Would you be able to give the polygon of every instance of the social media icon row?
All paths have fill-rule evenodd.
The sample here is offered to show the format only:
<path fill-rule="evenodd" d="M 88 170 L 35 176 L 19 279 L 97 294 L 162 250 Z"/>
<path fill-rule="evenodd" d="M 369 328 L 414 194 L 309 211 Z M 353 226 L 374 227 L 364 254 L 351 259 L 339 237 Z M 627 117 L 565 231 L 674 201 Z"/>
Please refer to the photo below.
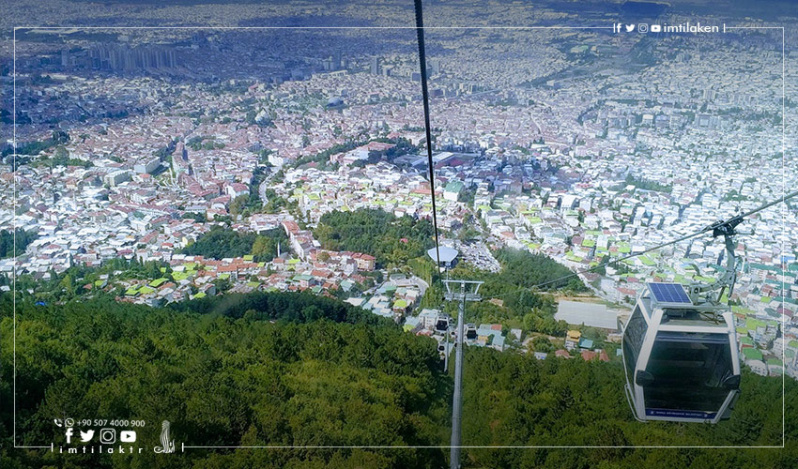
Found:
<path fill-rule="evenodd" d="M 117 440 L 117 433 L 115 428 L 102 428 L 99 432 L 99 442 L 102 444 L 114 444 Z M 125 443 L 132 443 L 136 441 L 136 432 L 132 430 L 124 430 L 119 433 L 119 441 Z M 95 434 L 94 430 L 85 431 L 80 430 L 80 438 L 82 442 L 87 442 L 91 441 Z M 66 440 L 67 444 L 71 444 L 74 435 L 73 428 L 71 427 L 65 431 Z"/>
<path fill-rule="evenodd" d="M 649 25 L 645 23 L 636 24 L 630 24 L 614 23 L 613 28 L 614 32 L 621 32 L 625 30 L 625 32 L 633 32 L 636 28 L 639 33 L 648 33 L 649 31 L 654 33 L 658 33 L 662 31 L 662 26 L 657 24 L 653 25 Z"/>

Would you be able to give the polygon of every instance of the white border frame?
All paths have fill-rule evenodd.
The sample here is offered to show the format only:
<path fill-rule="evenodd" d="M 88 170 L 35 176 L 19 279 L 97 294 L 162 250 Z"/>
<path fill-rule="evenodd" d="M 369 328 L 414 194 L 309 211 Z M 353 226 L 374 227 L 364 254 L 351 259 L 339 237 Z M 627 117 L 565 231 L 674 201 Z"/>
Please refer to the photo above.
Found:
<path fill-rule="evenodd" d="M 13 97 L 13 166 L 16 166 L 17 147 L 16 134 L 16 30 L 33 29 L 55 30 L 64 29 L 105 30 L 128 30 L 132 29 L 153 30 L 176 30 L 199 29 L 224 30 L 270 30 L 289 29 L 293 30 L 324 29 L 335 30 L 358 29 L 402 29 L 417 30 L 416 26 L 359 26 L 299 27 L 288 26 L 272 27 L 241 27 L 221 26 L 217 27 L 169 26 L 114 27 L 110 26 L 15 26 L 13 30 Z M 554 445 L 532 446 L 511 445 L 507 446 L 474 446 L 462 445 L 455 448 L 468 449 L 592 449 L 609 448 L 634 449 L 785 449 L 786 437 L 785 374 L 783 370 L 782 375 L 782 444 L 761 446 L 697 446 L 651 445 L 635 446 L 631 445 L 619 446 L 564 446 Z M 257 446 L 191 446 L 181 443 L 181 449 L 257 449 L 450 449 L 455 447 L 449 446 L 392 446 L 376 445 L 354 446 L 276 446 L 269 445 Z M 775 26 L 727 27 L 724 22 L 722 33 L 728 30 L 759 29 L 780 29 L 782 35 L 782 199 L 786 194 L 785 163 L 786 159 L 785 106 L 785 26 Z M 17 445 L 16 436 L 16 323 L 16 263 L 17 257 L 15 251 L 12 288 L 13 308 L 13 445 L 14 449 L 51 449 L 52 445 L 43 446 Z M 460 29 L 481 30 L 485 29 L 502 30 L 571 29 L 583 29 L 614 30 L 614 26 L 479 26 L 470 27 L 449 26 L 423 27 L 424 30 L 449 30 Z M 782 232 L 786 232 L 786 203 L 781 204 Z M 16 207 L 16 177 L 13 177 L 13 206 Z M 16 247 L 16 210 L 13 217 L 14 245 Z M 786 363 L 785 346 L 782 350 L 782 363 Z M 786 326 L 786 317 L 782 316 L 782 332 Z M 781 241 L 781 255 L 784 255 L 785 241 Z M 782 291 L 787 285 L 782 275 Z"/>

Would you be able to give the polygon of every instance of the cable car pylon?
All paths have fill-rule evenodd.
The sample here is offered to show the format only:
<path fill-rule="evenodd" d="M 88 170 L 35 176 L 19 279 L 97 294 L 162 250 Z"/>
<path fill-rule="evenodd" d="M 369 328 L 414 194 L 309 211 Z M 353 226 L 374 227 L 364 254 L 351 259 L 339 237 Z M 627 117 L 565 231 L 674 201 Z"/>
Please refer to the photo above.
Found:
<path fill-rule="evenodd" d="M 461 424 L 462 420 L 462 387 L 464 354 L 464 339 L 465 333 L 464 324 L 466 301 L 480 301 L 479 288 L 483 283 L 482 281 L 448 279 L 443 281 L 446 287 L 445 300 L 450 301 L 459 301 L 455 352 L 455 373 L 453 399 L 452 428 L 450 448 L 450 469 L 460 469 Z M 473 292 L 467 291 L 473 286 Z M 459 286 L 459 290 L 455 287 Z"/>

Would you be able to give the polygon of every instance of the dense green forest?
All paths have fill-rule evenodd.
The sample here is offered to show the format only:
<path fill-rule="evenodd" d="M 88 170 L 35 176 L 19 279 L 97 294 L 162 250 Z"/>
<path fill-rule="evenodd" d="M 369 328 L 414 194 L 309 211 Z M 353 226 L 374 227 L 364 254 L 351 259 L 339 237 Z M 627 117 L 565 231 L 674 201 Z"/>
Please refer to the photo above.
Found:
<path fill-rule="evenodd" d="M 310 163 L 318 163 L 322 168 L 326 168 L 330 164 L 329 162 L 330 156 L 340 153 L 347 152 L 352 150 L 367 143 L 367 140 L 353 140 L 349 139 L 344 143 L 334 145 L 328 149 L 311 156 L 304 156 L 296 159 L 291 166 L 297 168 Z"/>
<path fill-rule="evenodd" d="M 252 232 L 248 233 L 240 232 L 219 225 L 215 225 L 207 232 L 199 236 L 195 242 L 182 249 L 181 253 L 188 255 L 200 255 L 208 258 L 219 259 L 233 257 L 240 257 L 250 254 L 257 235 Z"/>
<path fill-rule="evenodd" d="M 556 306 L 555 299 L 547 292 L 558 289 L 578 293 L 589 291 L 579 277 L 561 278 L 571 275 L 571 271 L 547 256 L 509 248 L 504 248 L 494 253 L 502 266 L 502 271 L 495 273 L 475 269 L 469 264 L 462 262 L 450 271 L 450 277 L 485 281 L 480 290 L 482 298 L 500 300 L 499 303 L 486 301 L 469 305 L 467 321 L 477 323 L 501 323 L 506 326 L 521 328 L 526 331 L 537 332 L 555 336 L 564 336 L 568 329 L 567 323 L 555 320 Z M 433 282 L 422 303 L 424 307 L 440 307 L 440 299 L 443 295 L 442 288 Z M 455 312 L 456 304 L 443 305 L 451 313 Z M 546 282 L 552 282 L 537 289 L 533 287 Z"/>
<path fill-rule="evenodd" d="M 67 143 L 70 139 L 69 134 L 61 130 L 54 130 L 52 133 L 52 137 L 41 141 L 34 141 L 23 143 L 18 145 L 15 152 L 19 155 L 38 155 L 40 152 L 48 150 L 57 145 Z M 13 147 L 9 147 L 3 150 L 2 155 L 3 156 L 14 153 Z"/>
<path fill-rule="evenodd" d="M 502 266 L 502 270 L 499 274 L 491 275 L 489 279 L 489 284 L 485 286 L 492 291 L 502 291 L 520 288 L 532 288 L 543 283 L 547 284 L 538 288 L 540 290 L 566 289 L 575 292 L 585 292 L 589 291 L 582 281 L 576 276 L 565 278 L 573 274 L 571 270 L 555 261 L 550 257 L 543 254 L 538 254 L 527 251 L 508 248 L 503 248 L 494 254 Z"/>
<path fill-rule="evenodd" d="M 782 415 L 786 415 L 787 449 L 754 449 L 732 450 L 603 448 L 562 450 L 546 449 L 514 449 L 502 451 L 487 449 L 469 449 L 466 467 L 501 468 L 701 468 L 798 468 L 798 454 L 796 420 L 798 413 L 798 383 L 788 378 L 785 383 L 786 411 L 782 414 L 782 379 L 762 378 L 744 370 L 740 398 L 730 419 L 715 425 L 656 422 L 640 423 L 633 420 L 623 392 L 624 372 L 620 363 L 586 362 L 580 359 L 566 360 L 551 357 L 538 361 L 514 354 L 500 353 L 485 349 L 469 348 L 466 353 L 467 375 L 464 385 L 463 441 L 468 445 L 568 446 L 782 446 Z"/>
<path fill-rule="evenodd" d="M 383 267 L 404 265 L 408 260 L 425 255 L 425 251 L 434 245 L 434 229 L 431 222 L 423 219 L 417 221 L 410 217 L 398 217 L 379 209 L 362 209 L 352 212 L 343 212 L 335 211 L 323 214 L 313 236 L 322 244 L 322 248 L 337 251 L 350 251 L 366 253 L 376 257 L 378 267 Z"/>
<path fill-rule="evenodd" d="M 23 254 L 29 244 L 35 240 L 37 236 L 35 231 L 26 231 L 21 229 L 17 229 L 14 231 L 0 230 L 0 259 L 10 257 L 19 256 Z"/>
<path fill-rule="evenodd" d="M 181 309 L 211 311 L 205 314 L 96 301 L 48 307 L 17 303 L 17 444 L 64 444 L 64 437 L 51 422 L 54 417 L 144 419 L 148 425 L 138 432 L 141 443 L 158 444 L 161 420 L 170 420 L 175 440 L 191 445 L 349 445 L 422 446 L 443 444 L 446 434 L 448 381 L 441 371 L 434 340 L 408 335 L 393 323 L 340 302 L 304 294 L 261 294 L 182 304 Z M 3 404 L 0 425 L 3 446 L 0 467 L 274 467 L 440 467 L 445 464 L 443 451 L 402 450 L 385 452 L 342 449 L 295 451 L 228 451 L 210 455 L 205 451 L 193 451 L 166 461 L 151 450 L 134 457 L 118 455 L 105 458 L 88 455 L 62 455 L 41 451 L 15 451 L 11 449 L 12 407 Z M 2 300 L 2 363 L 12 363 L 12 325 L 10 297 L 5 295 Z M 4 403 L 12 402 L 11 367 L 1 368 L 0 395 Z"/>
<path fill-rule="evenodd" d="M 18 301 L 16 332 L 17 444 L 31 445 L 64 444 L 64 435 L 52 423 L 52 418 L 66 414 L 81 418 L 126 418 L 147 420 L 147 426 L 139 431 L 139 442 L 150 447 L 140 455 L 63 455 L 40 450 L 12 449 L 12 350 L 12 308 L 10 294 L 0 296 L 0 331 L 2 338 L 0 381 L 0 467 L 246 468 L 352 467 L 375 468 L 447 467 L 449 432 L 451 377 L 443 373 L 433 340 L 408 334 L 389 321 L 333 299 L 293 293 L 258 293 L 201 299 L 161 309 L 118 303 L 105 299 L 46 306 Z M 744 373 L 741 397 L 731 419 L 714 426 L 697 424 L 643 423 L 634 422 L 623 394 L 624 374 L 620 364 L 557 359 L 536 360 L 529 355 L 469 347 L 466 351 L 464 391 L 463 446 L 558 446 L 713 445 L 782 445 L 782 380 Z M 798 413 L 798 383 L 786 379 L 786 449 L 725 450 L 604 448 L 592 449 L 463 449 L 464 468 L 692 468 L 723 467 L 798 468 L 796 417 Z M 418 448 L 377 449 L 371 448 L 192 450 L 177 455 L 157 455 L 150 450 L 158 442 L 161 420 L 170 420 L 177 445 L 359 445 L 414 446 Z"/>
<path fill-rule="evenodd" d="M 219 259 L 235 257 L 240 257 L 251 254 L 255 256 L 257 261 L 271 261 L 277 254 L 278 242 L 282 243 L 283 249 L 287 247 L 288 238 L 282 228 L 276 228 L 268 231 L 261 235 L 251 232 L 247 233 L 237 231 L 218 225 L 214 225 L 211 230 L 199 236 L 195 242 L 182 249 L 181 253 L 189 255 L 200 255 L 208 258 Z"/>
<path fill-rule="evenodd" d="M 56 148 L 52 157 L 44 155 L 34 160 L 30 165 L 34 167 L 40 167 L 40 166 L 52 168 L 58 166 L 78 166 L 86 168 L 94 166 L 92 162 L 88 160 L 84 160 L 77 158 L 71 158 L 68 152 L 64 146 L 60 145 L 56 147 Z"/>

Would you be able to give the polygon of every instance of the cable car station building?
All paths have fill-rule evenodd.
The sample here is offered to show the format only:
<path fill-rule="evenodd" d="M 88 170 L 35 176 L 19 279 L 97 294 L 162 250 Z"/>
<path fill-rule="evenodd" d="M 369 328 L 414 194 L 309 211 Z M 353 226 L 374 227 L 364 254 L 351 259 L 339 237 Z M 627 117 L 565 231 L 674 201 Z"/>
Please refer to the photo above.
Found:
<path fill-rule="evenodd" d="M 456 259 L 459 253 L 456 249 L 444 246 L 440 246 L 439 249 L 440 255 L 440 259 L 437 258 L 436 248 L 429 249 L 427 252 L 428 255 L 433 261 L 438 260 L 438 266 L 444 268 L 451 268 L 455 266 L 457 262 Z"/>

